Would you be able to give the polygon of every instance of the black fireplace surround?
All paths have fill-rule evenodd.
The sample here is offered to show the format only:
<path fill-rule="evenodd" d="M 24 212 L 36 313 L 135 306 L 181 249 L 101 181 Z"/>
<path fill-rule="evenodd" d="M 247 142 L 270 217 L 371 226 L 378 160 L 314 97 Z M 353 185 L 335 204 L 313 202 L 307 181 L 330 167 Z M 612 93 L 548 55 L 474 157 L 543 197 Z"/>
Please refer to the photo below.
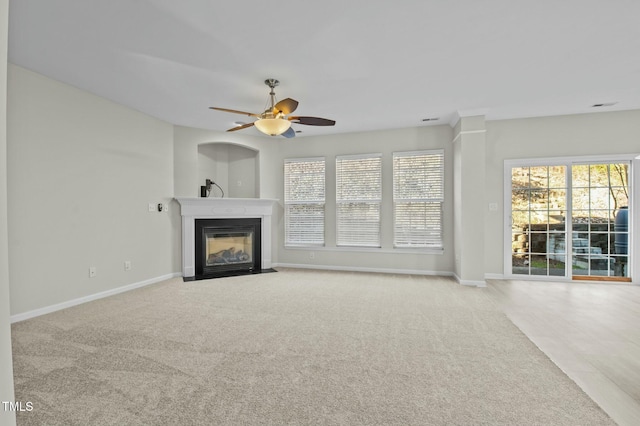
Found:
<path fill-rule="evenodd" d="M 195 279 L 204 279 L 255 273 L 261 272 L 261 218 L 233 218 L 231 219 L 195 219 Z"/>

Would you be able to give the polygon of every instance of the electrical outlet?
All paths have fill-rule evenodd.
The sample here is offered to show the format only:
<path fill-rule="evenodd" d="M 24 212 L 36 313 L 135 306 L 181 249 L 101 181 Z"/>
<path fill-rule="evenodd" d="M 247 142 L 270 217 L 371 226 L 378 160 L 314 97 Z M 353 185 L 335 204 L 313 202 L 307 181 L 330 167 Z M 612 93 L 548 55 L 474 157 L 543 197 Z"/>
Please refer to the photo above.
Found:
<path fill-rule="evenodd" d="M 242 181 L 240 180 L 237 181 L 237 186 L 240 187 L 242 186 Z"/>
<path fill-rule="evenodd" d="M 95 266 L 91 266 L 90 268 L 89 266 L 89 277 L 91 278 L 96 277 L 97 273 L 97 270 Z"/>
<path fill-rule="evenodd" d="M 309 252 L 309 259 L 315 259 L 315 252 L 311 251 L 313 252 Z"/>
<path fill-rule="evenodd" d="M 127 271 L 131 270 L 132 264 L 131 266 L 131 261 L 124 261 L 124 270 Z"/>
<path fill-rule="evenodd" d="M 151 212 L 155 212 L 156 210 L 156 205 L 152 203 L 149 203 L 148 206 L 148 211 Z"/>

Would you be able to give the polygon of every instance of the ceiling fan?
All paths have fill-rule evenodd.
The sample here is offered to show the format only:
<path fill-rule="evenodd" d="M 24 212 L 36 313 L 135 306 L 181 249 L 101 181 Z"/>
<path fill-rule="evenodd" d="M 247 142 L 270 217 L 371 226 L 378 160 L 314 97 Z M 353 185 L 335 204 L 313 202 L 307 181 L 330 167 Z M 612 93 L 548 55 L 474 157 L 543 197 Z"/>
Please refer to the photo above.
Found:
<path fill-rule="evenodd" d="M 265 83 L 270 89 L 268 104 L 264 112 L 258 114 L 237 110 L 215 107 L 210 107 L 210 109 L 245 115 L 258 118 L 256 121 L 240 125 L 227 130 L 227 132 L 235 131 L 254 126 L 260 131 L 268 135 L 273 136 L 281 135 L 287 138 L 295 137 L 296 132 L 291 126 L 292 123 L 316 126 L 334 126 L 336 121 L 317 117 L 301 116 L 291 116 L 298 106 L 298 101 L 290 98 L 285 99 L 276 103 L 274 88 L 279 85 L 279 81 L 275 79 L 266 79 Z"/>

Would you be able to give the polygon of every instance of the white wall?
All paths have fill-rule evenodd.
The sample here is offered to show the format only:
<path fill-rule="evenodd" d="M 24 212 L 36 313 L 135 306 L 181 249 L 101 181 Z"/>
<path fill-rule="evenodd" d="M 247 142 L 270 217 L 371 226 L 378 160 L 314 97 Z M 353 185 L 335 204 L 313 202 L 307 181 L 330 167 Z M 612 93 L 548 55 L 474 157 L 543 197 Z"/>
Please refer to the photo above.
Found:
<path fill-rule="evenodd" d="M 198 151 L 198 181 L 200 185 L 205 185 L 206 179 L 211 179 L 223 188 L 227 194 L 228 184 L 228 144 L 202 144 L 197 147 Z M 212 191 L 211 197 L 220 197 L 221 194 L 216 187 Z"/>
<path fill-rule="evenodd" d="M 494 202 L 499 204 L 498 211 L 485 213 L 485 252 L 492 255 L 486 256 L 485 272 L 491 274 L 503 274 L 503 245 L 504 201 L 503 179 L 504 160 L 511 159 L 546 158 L 552 157 L 623 154 L 640 153 L 640 110 L 633 111 L 611 112 L 550 117 L 491 121 L 486 122 L 487 135 L 486 140 L 486 204 Z M 635 187 L 634 194 L 636 200 L 640 199 L 640 188 Z"/>
<path fill-rule="evenodd" d="M 229 145 L 229 157 L 228 186 L 229 196 L 235 198 L 253 198 L 258 196 L 259 192 L 259 183 L 257 177 L 259 173 L 258 154 L 256 151 L 236 145 Z"/>
<path fill-rule="evenodd" d="M 12 354 L 10 319 L 10 302 L 8 248 L 7 190 L 6 121 L 6 107 L 7 95 L 6 90 L 7 72 L 8 0 L 0 0 L 0 401 L 14 401 Z M 15 425 L 15 412 L 0 409 L 0 425 Z"/>
<path fill-rule="evenodd" d="M 326 158 L 326 194 L 325 237 L 326 247 L 312 250 L 284 248 L 284 222 L 281 218 L 278 228 L 279 253 L 277 261 L 281 264 L 320 267 L 357 268 L 363 270 L 390 270 L 432 273 L 453 271 L 453 232 L 452 139 L 453 131 L 449 125 L 391 130 L 309 137 L 290 139 L 282 139 L 279 145 L 280 149 L 277 161 L 269 166 L 277 179 L 278 199 L 283 200 L 283 163 L 285 158 L 295 158 L 320 156 Z M 445 163 L 444 254 L 416 254 L 394 250 L 392 246 L 393 238 L 392 219 L 393 215 L 392 192 L 392 152 L 445 148 Z M 347 250 L 335 247 L 335 159 L 336 155 L 359 154 L 365 153 L 383 153 L 383 167 L 382 248 L 378 250 Z M 314 258 L 310 258 L 311 250 Z"/>
<path fill-rule="evenodd" d="M 199 182 L 203 185 L 208 177 L 222 187 L 226 198 L 257 198 L 259 193 L 257 178 L 258 174 L 258 151 L 238 145 L 225 143 L 210 143 L 198 145 L 198 170 Z M 213 187 L 211 197 L 221 197 L 220 189 Z"/>
<path fill-rule="evenodd" d="M 276 198 L 278 194 L 278 187 L 279 183 L 273 173 L 277 144 L 273 138 L 266 136 L 252 136 L 237 132 L 230 133 L 178 126 L 174 126 L 174 192 L 176 197 L 200 197 L 200 186 L 204 184 L 199 166 L 199 148 L 202 152 L 202 146 L 210 146 L 219 144 L 223 146 L 236 145 L 236 149 L 231 150 L 228 156 L 230 166 L 243 167 L 252 167 L 247 163 L 255 160 L 248 161 L 242 153 L 246 150 L 257 153 L 256 175 L 254 179 L 254 192 L 256 198 Z M 233 178 L 237 182 L 239 176 L 228 170 L 226 178 L 229 183 Z M 244 198 L 244 196 L 234 195 L 235 198 Z M 213 162 L 211 167 L 220 167 Z M 213 156 L 218 148 L 214 147 Z"/>
<path fill-rule="evenodd" d="M 13 65 L 9 65 L 8 92 L 8 193 L 11 311 L 15 315 L 180 271 L 180 242 L 178 209 L 174 208 L 167 213 L 148 212 L 148 203 L 167 203 L 173 198 L 173 126 L 99 97 Z M 88 266 L 97 267 L 97 276 L 89 279 Z M 124 272 L 124 260 L 132 261 L 132 270 Z"/>

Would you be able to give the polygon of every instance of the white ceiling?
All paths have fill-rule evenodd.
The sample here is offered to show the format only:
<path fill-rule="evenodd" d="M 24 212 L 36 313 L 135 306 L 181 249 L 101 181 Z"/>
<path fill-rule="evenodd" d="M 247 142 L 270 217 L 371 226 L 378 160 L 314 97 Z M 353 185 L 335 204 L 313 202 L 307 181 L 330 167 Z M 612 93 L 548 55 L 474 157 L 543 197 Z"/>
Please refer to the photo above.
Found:
<path fill-rule="evenodd" d="M 281 82 L 276 91 L 277 99 L 294 98 L 300 102 L 296 115 L 317 116 L 337 120 L 336 127 L 293 126 L 304 135 L 338 133 L 378 129 L 423 126 L 423 118 L 440 117 L 436 124 L 449 123 L 458 116 L 485 114 L 488 120 L 495 119 L 633 109 L 640 109 L 640 1 L 636 0 L 368 0 L 278 1 L 156 0 L 10 0 L 9 61 L 174 124 L 218 130 L 233 128 L 233 121 L 250 121 L 250 117 L 209 110 L 209 105 L 260 113 L 265 106 L 269 89 L 263 83 L 266 78 L 277 78 Z M 613 107 L 591 108 L 592 104 L 617 102 Z M 260 134 L 252 127 L 241 132 Z"/>

